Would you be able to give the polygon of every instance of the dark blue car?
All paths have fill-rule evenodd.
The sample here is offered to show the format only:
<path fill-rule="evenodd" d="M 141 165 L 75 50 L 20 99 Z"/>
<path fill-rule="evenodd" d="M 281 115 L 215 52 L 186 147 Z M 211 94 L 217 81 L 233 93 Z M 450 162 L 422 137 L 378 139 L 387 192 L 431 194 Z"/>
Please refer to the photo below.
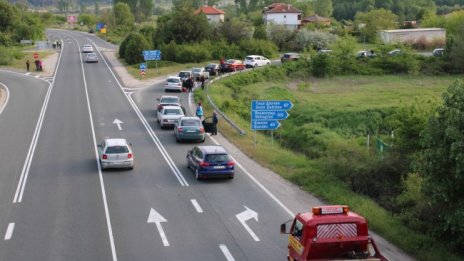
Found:
<path fill-rule="evenodd" d="M 228 178 L 232 179 L 234 176 L 234 163 L 231 159 L 227 151 L 221 146 L 195 146 L 192 150 L 188 151 L 186 158 L 188 168 L 192 169 L 195 173 L 197 179 L 208 178 Z"/>

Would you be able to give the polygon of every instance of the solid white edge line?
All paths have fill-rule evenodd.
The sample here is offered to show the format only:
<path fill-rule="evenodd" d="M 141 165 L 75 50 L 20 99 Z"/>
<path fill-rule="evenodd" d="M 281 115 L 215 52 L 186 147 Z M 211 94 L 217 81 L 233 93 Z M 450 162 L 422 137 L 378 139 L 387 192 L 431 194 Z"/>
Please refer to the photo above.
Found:
<path fill-rule="evenodd" d="M 294 217 L 294 213 L 289 209 L 275 196 L 263 185 L 253 176 L 232 156 L 231 157 L 232 159 L 241 170 L 254 182 L 273 200 L 281 207 L 291 216 L 289 217 Z M 220 145 L 220 143 L 216 141 L 213 137 L 209 137 L 216 145 Z"/>
<path fill-rule="evenodd" d="M 188 182 L 177 167 L 172 159 L 151 127 L 135 103 L 130 95 L 125 95 L 127 99 L 138 116 L 144 126 L 155 144 L 174 173 L 176 177 L 181 184 L 181 186 L 189 186 Z M 125 93 L 124 88 L 108 64 L 104 56 L 103 56 L 98 48 L 95 48 L 104 62 L 107 67 L 109 71 L 112 75 L 119 87 L 122 92 Z M 97 45 L 89 38 L 85 38 L 89 41 L 95 46 Z"/>
<path fill-rule="evenodd" d="M 203 213 L 203 211 L 201 207 L 197 201 L 196 199 L 191 199 L 191 202 L 195 209 L 198 213 Z"/>
<path fill-rule="evenodd" d="M 80 53 L 81 48 L 79 42 L 75 38 L 71 36 L 71 37 L 77 44 L 80 60 L 81 62 L 82 74 L 84 81 L 84 87 L 86 96 L 87 104 L 89 115 L 90 123 L 92 131 L 92 136 L 94 148 L 95 156 L 96 158 L 102 195 L 104 205 L 104 209 L 107 222 L 108 233 L 110 241 L 110 244 L 113 261 L 117 261 L 117 255 L 115 247 L 114 239 L 111 222 L 108 205 L 107 200 L 105 187 L 98 153 L 97 148 L 97 144 L 94 125 L 93 122 L 93 118 L 90 103 L 87 84 L 85 74 L 82 57 Z"/>
<path fill-rule="evenodd" d="M 226 258 L 227 261 L 235 261 L 234 257 L 232 255 L 225 244 L 220 244 L 219 246 L 221 250 Z"/>
<path fill-rule="evenodd" d="M 5 235 L 4 240 L 10 240 L 12 238 L 13 230 L 14 232 L 15 223 L 9 223 L 9 224 L 6 231 Z"/>
<path fill-rule="evenodd" d="M 29 173 L 30 166 L 32 162 L 39 135 L 40 135 L 41 128 L 45 114 L 54 84 L 54 80 L 52 83 L 42 80 L 48 83 L 48 87 L 46 95 L 41 110 L 38 121 L 35 128 L 33 136 L 23 167 L 15 194 L 13 201 L 13 203 L 17 203 L 22 201 L 23 194 L 25 189 L 25 187 Z M 54 72 L 53 77 L 55 77 L 57 71 L 60 65 L 61 58 L 63 53 L 60 53 L 59 58 L 57 62 L 57 65 Z"/>
<path fill-rule="evenodd" d="M 3 105 L 0 109 L 0 115 L 1 115 L 8 102 L 10 96 L 8 87 L 4 84 L 0 82 L 0 86 L 1 84 L 4 88 L 6 93 L 6 99 Z"/>

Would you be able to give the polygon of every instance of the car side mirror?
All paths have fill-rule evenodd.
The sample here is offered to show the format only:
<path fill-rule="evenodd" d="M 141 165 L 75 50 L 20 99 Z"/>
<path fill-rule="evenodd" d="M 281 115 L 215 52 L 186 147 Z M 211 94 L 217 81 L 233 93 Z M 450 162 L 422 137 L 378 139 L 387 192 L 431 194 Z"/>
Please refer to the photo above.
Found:
<path fill-rule="evenodd" d="M 287 234 L 286 229 L 286 224 L 284 223 L 285 224 L 281 224 L 280 229 L 280 234 Z"/>

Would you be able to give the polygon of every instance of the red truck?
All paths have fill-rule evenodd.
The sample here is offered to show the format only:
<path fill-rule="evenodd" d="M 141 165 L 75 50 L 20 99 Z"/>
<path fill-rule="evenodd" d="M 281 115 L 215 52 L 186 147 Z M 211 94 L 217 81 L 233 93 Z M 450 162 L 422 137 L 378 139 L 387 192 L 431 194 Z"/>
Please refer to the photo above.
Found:
<path fill-rule="evenodd" d="M 333 205 L 331 206 L 324 206 L 314 207 L 311 213 L 298 213 L 295 218 L 281 225 L 281 234 L 289 234 L 288 241 L 288 248 L 289 250 L 287 258 L 290 261 L 325 260 L 339 260 L 388 261 L 380 252 L 374 241 L 368 234 L 368 227 L 367 220 L 363 217 L 355 213 L 349 211 L 349 207 L 344 205 Z M 289 233 L 287 231 L 286 224 L 292 221 Z"/>

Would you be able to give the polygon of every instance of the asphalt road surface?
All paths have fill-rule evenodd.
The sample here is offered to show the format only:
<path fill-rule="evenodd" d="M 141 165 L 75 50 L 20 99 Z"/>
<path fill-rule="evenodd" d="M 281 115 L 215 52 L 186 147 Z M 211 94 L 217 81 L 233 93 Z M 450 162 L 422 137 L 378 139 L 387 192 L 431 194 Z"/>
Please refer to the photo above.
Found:
<path fill-rule="evenodd" d="M 193 173 L 187 169 L 185 155 L 197 143 L 176 143 L 172 130 L 161 130 L 156 122 L 155 107 L 157 98 L 164 94 L 163 84 L 158 84 L 138 90 L 124 88 L 99 50 L 116 48 L 93 36 L 80 33 L 54 30 L 48 32 L 50 40 L 61 39 L 63 43 L 55 74 L 51 83 L 33 77 L 0 71 L 0 82 L 9 88 L 10 98 L 0 118 L 0 232 L 5 231 L 4 240 L 0 242 L 0 260 L 264 260 L 285 260 L 287 251 L 287 237 L 279 234 L 279 225 L 290 219 L 295 211 L 309 211 L 311 206 L 292 199 L 300 192 L 291 190 L 277 178 L 256 178 L 249 164 L 237 166 L 234 180 L 197 181 Z M 106 137 L 124 137 L 133 145 L 135 170 L 112 170 L 100 172 L 95 146 Z M 93 44 L 101 61 L 93 64 L 85 64 L 80 48 L 85 43 Z M 191 98 L 187 93 L 178 93 L 187 109 Z M 218 140 L 208 137 L 205 144 L 217 144 Z"/>

